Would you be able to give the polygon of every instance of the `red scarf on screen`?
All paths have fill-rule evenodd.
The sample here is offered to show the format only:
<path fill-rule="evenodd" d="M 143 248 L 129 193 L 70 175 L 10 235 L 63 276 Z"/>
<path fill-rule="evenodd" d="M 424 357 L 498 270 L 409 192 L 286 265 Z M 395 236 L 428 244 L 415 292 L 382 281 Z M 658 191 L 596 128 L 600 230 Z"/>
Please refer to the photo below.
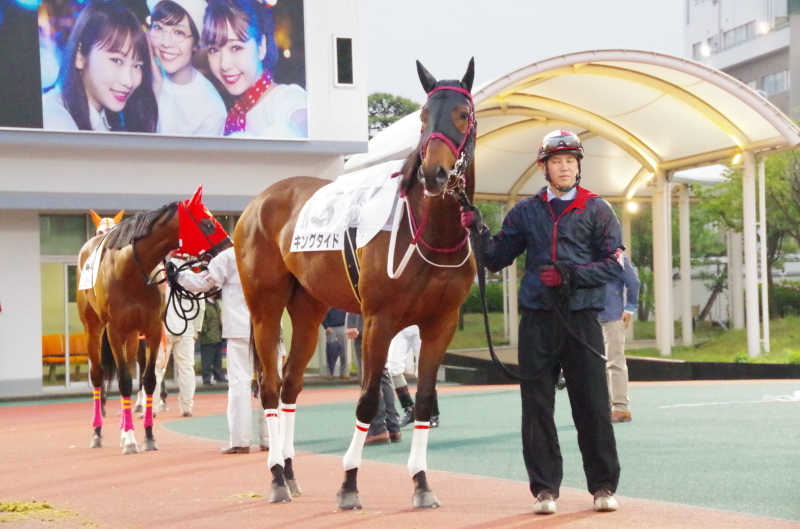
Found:
<path fill-rule="evenodd" d="M 244 131 L 246 126 L 246 115 L 255 105 L 273 81 L 271 73 L 266 69 L 261 77 L 236 101 L 228 113 L 225 124 L 224 131 L 224 135 L 227 136 L 235 132 Z"/>

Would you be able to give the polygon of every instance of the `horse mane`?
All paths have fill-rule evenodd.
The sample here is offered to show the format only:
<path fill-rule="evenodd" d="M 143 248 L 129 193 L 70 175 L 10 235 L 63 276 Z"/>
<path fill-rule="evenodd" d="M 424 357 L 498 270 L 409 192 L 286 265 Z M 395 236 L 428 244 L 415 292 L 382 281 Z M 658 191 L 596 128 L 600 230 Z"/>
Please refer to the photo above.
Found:
<path fill-rule="evenodd" d="M 168 214 L 168 216 L 162 220 L 162 224 L 170 220 L 177 211 L 179 202 L 173 202 L 158 209 L 143 213 L 138 213 L 133 217 L 123 221 L 110 231 L 106 241 L 105 246 L 110 249 L 120 249 L 139 239 L 149 236 L 156 223 L 163 215 Z"/>
<path fill-rule="evenodd" d="M 422 162 L 420 154 L 421 142 L 416 149 L 411 152 L 404 162 L 401 169 L 402 177 L 400 185 L 400 188 L 403 193 L 407 195 L 410 191 L 413 184 L 418 180 L 414 178 Z"/>

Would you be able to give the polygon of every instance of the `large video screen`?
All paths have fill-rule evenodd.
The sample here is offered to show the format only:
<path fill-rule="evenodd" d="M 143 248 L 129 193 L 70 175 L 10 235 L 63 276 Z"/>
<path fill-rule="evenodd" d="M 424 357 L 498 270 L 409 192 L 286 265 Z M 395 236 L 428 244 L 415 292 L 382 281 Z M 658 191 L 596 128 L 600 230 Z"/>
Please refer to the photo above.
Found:
<path fill-rule="evenodd" d="M 186 137 L 279 139 L 308 139 L 303 0 L 0 0 L 0 128 L 17 128 L 80 133 L 139 133 Z"/>

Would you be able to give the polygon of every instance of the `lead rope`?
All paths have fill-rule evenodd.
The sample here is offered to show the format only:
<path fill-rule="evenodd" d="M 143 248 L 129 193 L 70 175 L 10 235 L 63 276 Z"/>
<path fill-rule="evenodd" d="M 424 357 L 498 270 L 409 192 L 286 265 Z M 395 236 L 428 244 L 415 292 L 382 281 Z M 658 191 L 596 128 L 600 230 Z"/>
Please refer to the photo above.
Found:
<path fill-rule="evenodd" d="M 483 311 L 485 331 L 491 358 L 494 364 L 507 378 L 519 382 L 534 382 L 543 374 L 554 367 L 559 355 L 555 354 L 546 364 L 530 376 L 523 376 L 513 372 L 506 365 L 501 362 L 494 351 L 489 322 L 485 288 L 485 269 L 483 240 L 477 227 L 474 223 L 470 228 L 470 243 L 474 249 L 476 264 L 479 290 Z M 560 288 L 559 296 L 563 303 L 555 303 L 556 318 L 560 324 L 571 338 L 597 356 L 606 361 L 606 358 L 595 350 L 572 330 L 562 311 L 566 310 L 568 318 L 569 306 L 569 284 L 565 281 Z M 459 197 L 459 202 L 466 207 L 471 207 L 468 197 L 462 192 Z M 558 346 L 559 350 L 563 344 L 563 337 Z"/>
<path fill-rule="evenodd" d="M 201 261 L 190 261 L 178 266 L 171 262 L 166 262 L 165 273 L 165 278 L 158 282 L 160 283 L 166 281 L 170 287 L 170 291 L 163 319 L 168 332 L 173 335 L 183 335 L 188 328 L 188 322 L 194 319 L 199 315 L 200 307 L 200 300 L 206 299 L 220 290 L 218 289 L 203 293 L 195 293 L 188 290 L 178 282 L 178 277 L 181 272 L 188 270 L 197 265 Z M 183 320 L 183 329 L 178 333 L 174 332 L 170 327 L 166 317 L 166 313 L 170 305 L 171 304 L 177 316 Z M 185 301 L 189 302 L 187 307 L 183 306 Z"/>

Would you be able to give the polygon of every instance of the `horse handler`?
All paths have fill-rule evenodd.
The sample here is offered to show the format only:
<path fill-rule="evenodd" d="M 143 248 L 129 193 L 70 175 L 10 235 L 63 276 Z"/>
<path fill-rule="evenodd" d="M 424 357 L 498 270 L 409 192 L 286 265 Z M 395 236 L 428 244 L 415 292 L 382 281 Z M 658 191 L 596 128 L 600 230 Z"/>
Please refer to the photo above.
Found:
<path fill-rule="evenodd" d="M 532 493 L 536 498 L 534 514 L 554 514 L 563 474 L 562 460 L 554 419 L 555 389 L 561 368 L 565 377 L 589 492 L 594 495 L 594 511 L 615 511 L 618 507 L 614 494 L 618 484 L 620 470 L 610 413 L 603 336 L 598 314 L 605 306 L 605 285 L 623 274 L 620 224 L 609 204 L 593 193 L 579 186 L 581 162 L 584 152 L 579 137 L 570 131 L 556 131 L 546 135 L 538 151 L 538 164 L 548 183 L 539 193 L 518 203 L 506 216 L 501 231 L 493 237 L 474 206 L 462 207 L 462 224 L 468 229 L 477 223 L 485 250 L 485 262 L 490 270 L 497 271 L 512 264 L 515 258 L 526 252 L 526 267 L 519 293 L 521 312 L 518 355 L 520 376 L 527 378 L 521 382 L 523 454 Z"/>
<path fill-rule="evenodd" d="M 253 362 L 249 350 L 250 326 L 250 313 L 245 302 L 233 247 L 231 246 L 214 257 L 209 261 L 207 270 L 196 274 L 190 271 L 180 272 L 179 283 L 188 290 L 194 292 L 204 292 L 217 288 L 222 289 L 222 337 L 227 339 L 228 398 L 227 415 L 230 437 L 230 445 L 220 451 L 224 454 L 245 454 L 250 452 L 252 429 L 252 421 L 251 382 L 253 378 Z M 269 436 L 263 412 L 259 414 L 260 446 L 262 451 L 269 451 Z"/>

